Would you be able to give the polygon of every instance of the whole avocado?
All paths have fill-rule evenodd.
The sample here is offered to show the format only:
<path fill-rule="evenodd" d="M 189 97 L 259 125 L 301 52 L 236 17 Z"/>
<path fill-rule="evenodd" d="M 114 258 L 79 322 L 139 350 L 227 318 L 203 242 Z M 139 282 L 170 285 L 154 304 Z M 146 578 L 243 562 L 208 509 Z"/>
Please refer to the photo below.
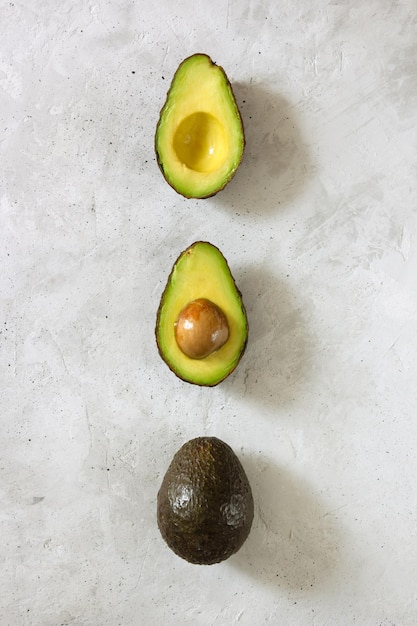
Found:
<path fill-rule="evenodd" d="M 176 554 L 190 563 L 199 564 L 213 564 L 225 560 L 240 549 L 250 532 L 254 513 L 254 506 L 251 488 L 243 467 L 230 446 L 215 437 L 199 437 L 186 442 L 175 455 L 165 475 L 157 497 L 157 521 L 162 536 L 168 545 Z"/>

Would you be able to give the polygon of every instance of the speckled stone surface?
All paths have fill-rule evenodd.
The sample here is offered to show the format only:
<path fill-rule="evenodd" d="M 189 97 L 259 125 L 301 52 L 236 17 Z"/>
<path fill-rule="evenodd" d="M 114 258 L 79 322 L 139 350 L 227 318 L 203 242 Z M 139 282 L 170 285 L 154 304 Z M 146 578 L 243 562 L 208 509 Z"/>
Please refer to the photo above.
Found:
<path fill-rule="evenodd" d="M 417 244 L 416 175 L 417 119 L 417 8 L 414 0 L 324 1 L 183 1 L 3 0 L 0 5 L 0 377 L 0 623 L 4 626 L 231 626 L 353 626 L 413 626 L 417 616 L 417 390 Z M 195 387 L 176 379 L 159 357 L 154 340 L 155 315 L 170 268 L 180 252 L 199 238 L 220 247 L 242 292 L 251 325 L 247 352 L 233 375 L 213 389 Z M 171 78 L 179 63 L 193 52 L 205 52 L 224 67 L 232 83 L 245 126 L 247 142 L 244 160 L 234 180 L 217 196 L 203 201 L 181 199 L 163 180 L 153 153 L 154 130 Z M 156 524 L 156 494 L 173 454 L 188 438 L 215 435 L 233 447 L 247 472 L 256 504 L 252 532 L 239 553 L 217 566 L 193 566 L 175 556 L 163 542 Z"/>

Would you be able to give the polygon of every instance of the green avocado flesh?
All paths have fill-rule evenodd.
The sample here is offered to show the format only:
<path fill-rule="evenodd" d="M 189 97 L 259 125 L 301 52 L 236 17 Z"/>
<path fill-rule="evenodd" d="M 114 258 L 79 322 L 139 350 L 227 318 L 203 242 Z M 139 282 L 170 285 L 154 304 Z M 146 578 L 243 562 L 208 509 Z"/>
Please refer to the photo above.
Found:
<path fill-rule="evenodd" d="M 191 563 L 198 564 L 212 564 L 225 560 L 240 549 L 250 532 L 254 513 L 254 504 L 250 485 L 241 463 L 231 448 L 224 442 L 214 437 L 200 437 L 189 441 L 176 453 L 163 479 L 157 498 L 157 521 L 162 536 L 168 545 L 177 555 Z"/>
<path fill-rule="evenodd" d="M 158 121 L 155 139 L 155 147 L 159 166 L 167 182 L 179 193 L 188 198 L 204 198 L 214 195 L 227 184 L 236 172 L 242 157 L 245 143 L 243 125 L 231 86 L 223 69 L 216 65 L 206 54 L 194 54 L 183 61 L 174 76 Z"/>
<path fill-rule="evenodd" d="M 240 293 L 235 283 L 226 260 L 218 248 L 207 242 L 196 242 L 184 251 L 175 262 L 162 296 L 157 315 L 156 330 L 156 339 L 160 355 L 172 371 L 180 378 L 188 382 L 203 386 L 214 386 L 224 379 L 234 370 L 243 354 L 247 342 L 248 326 L 246 314 Z M 204 358 L 190 358 L 178 346 L 175 334 L 175 328 L 180 313 L 186 305 L 198 299 L 207 299 L 219 308 L 227 320 L 229 332 L 227 341 L 219 348 Z"/>

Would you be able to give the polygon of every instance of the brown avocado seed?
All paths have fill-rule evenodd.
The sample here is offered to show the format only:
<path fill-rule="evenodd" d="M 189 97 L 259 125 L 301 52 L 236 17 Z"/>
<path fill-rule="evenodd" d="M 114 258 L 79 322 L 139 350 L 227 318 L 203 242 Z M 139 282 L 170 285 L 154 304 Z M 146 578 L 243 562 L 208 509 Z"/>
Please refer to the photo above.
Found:
<path fill-rule="evenodd" d="M 203 359 L 219 349 L 225 344 L 229 337 L 229 328 L 227 319 L 222 310 L 215 304 L 208 299 L 200 298 L 189 303 L 182 309 L 174 326 L 176 342 L 181 351 L 187 356 L 193 359 Z"/>

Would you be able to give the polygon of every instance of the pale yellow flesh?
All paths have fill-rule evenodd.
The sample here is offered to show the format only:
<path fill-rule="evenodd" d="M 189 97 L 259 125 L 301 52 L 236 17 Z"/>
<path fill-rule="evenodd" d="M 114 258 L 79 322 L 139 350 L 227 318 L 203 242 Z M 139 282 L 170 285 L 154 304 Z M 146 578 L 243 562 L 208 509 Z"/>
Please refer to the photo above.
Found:
<path fill-rule="evenodd" d="M 156 147 L 160 164 L 168 181 L 182 194 L 192 197 L 203 197 L 214 192 L 228 181 L 240 164 L 244 143 L 243 129 L 239 112 L 231 89 L 223 70 L 217 66 L 205 55 L 195 55 L 183 62 L 175 75 L 166 103 L 162 111 L 156 137 Z"/>
<path fill-rule="evenodd" d="M 181 378 L 197 384 L 208 385 L 216 384 L 233 370 L 241 355 L 247 339 L 247 322 L 240 298 L 226 262 L 218 249 L 208 243 L 200 242 L 186 250 L 176 264 L 170 277 L 169 284 L 164 293 L 158 319 L 157 337 L 159 346 L 165 361 Z M 203 359 L 191 359 L 182 353 L 175 341 L 174 326 L 180 312 L 187 303 L 198 298 L 207 298 L 221 308 L 228 320 L 230 335 L 225 345 L 216 352 Z"/>

